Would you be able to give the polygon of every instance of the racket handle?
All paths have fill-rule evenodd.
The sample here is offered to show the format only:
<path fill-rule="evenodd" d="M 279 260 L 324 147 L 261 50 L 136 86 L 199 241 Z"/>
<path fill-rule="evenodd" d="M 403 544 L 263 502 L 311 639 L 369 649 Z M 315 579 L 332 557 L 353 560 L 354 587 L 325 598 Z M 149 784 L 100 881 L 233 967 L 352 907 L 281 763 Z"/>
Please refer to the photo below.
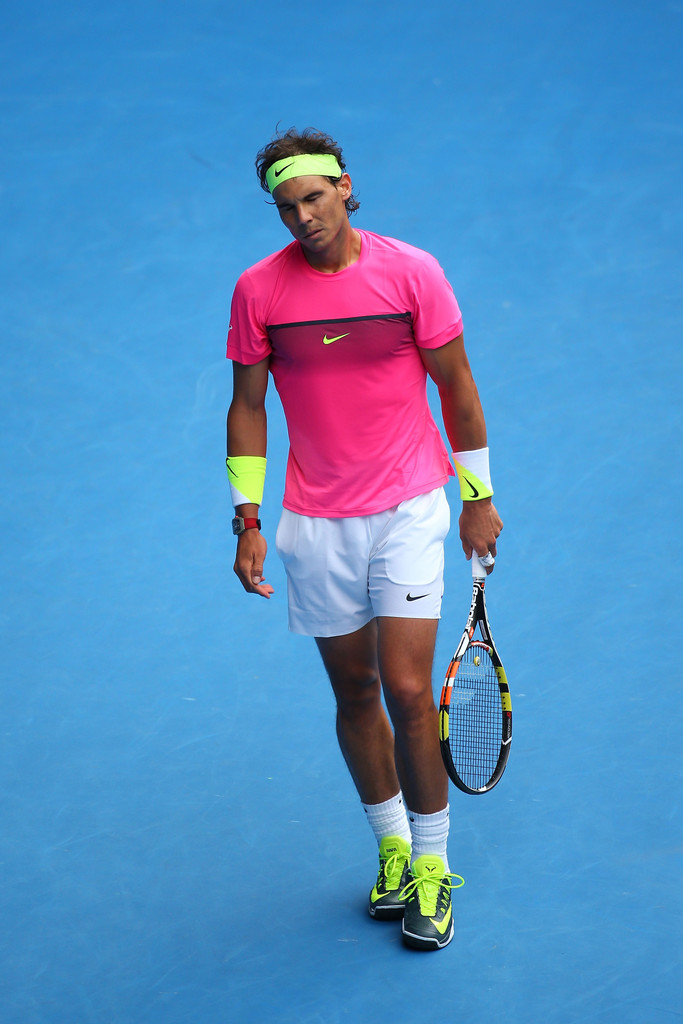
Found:
<path fill-rule="evenodd" d="M 475 550 L 473 550 L 471 561 L 473 579 L 485 579 L 487 575 L 486 570 L 477 554 Z"/>

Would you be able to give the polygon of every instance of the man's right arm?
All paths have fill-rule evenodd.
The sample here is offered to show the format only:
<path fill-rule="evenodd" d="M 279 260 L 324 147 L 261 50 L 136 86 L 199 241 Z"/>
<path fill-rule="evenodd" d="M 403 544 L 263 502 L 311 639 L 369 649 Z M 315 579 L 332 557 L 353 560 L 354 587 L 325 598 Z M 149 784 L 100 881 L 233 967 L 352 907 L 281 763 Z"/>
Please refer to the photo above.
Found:
<path fill-rule="evenodd" d="M 233 361 L 233 395 L 227 418 L 227 456 L 250 456 L 265 457 L 267 445 L 267 424 L 265 401 L 268 382 L 269 358 L 248 366 Z M 274 589 L 263 579 L 263 565 L 267 550 L 266 540 L 257 529 L 249 529 L 238 537 L 234 570 L 246 591 L 269 598 Z M 255 504 L 242 504 L 236 508 L 236 514 L 244 518 L 258 518 L 259 506 Z"/>

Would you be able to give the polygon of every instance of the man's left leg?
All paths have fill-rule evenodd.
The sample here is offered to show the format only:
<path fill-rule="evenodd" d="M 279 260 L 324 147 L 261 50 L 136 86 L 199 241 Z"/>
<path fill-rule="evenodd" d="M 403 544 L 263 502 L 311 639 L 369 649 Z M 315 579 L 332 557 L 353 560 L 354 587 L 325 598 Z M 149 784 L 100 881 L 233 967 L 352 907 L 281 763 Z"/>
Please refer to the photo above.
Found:
<path fill-rule="evenodd" d="M 378 618 L 378 658 L 385 699 L 395 732 L 395 756 L 398 774 L 406 801 L 412 834 L 412 880 L 408 887 L 409 896 L 403 919 L 403 936 L 407 944 L 422 949 L 438 949 L 448 944 L 453 934 L 447 847 L 449 815 L 448 802 L 448 779 L 441 756 L 438 735 L 438 713 L 433 699 L 432 672 L 437 626 L 436 619 L 412 619 L 384 616 Z"/>
<path fill-rule="evenodd" d="M 421 814 L 429 814 L 442 810 L 448 803 L 448 779 L 441 756 L 438 735 L 438 713 L 434 702 L 432 686 L 432 671 L 438 621 L 434 619 L 413 619 L 383 616 L 377 619 L 379 668 L 387 706 L 395 731 L 395 755 L 399 777 L 407 805 L 412 810 Z"/>

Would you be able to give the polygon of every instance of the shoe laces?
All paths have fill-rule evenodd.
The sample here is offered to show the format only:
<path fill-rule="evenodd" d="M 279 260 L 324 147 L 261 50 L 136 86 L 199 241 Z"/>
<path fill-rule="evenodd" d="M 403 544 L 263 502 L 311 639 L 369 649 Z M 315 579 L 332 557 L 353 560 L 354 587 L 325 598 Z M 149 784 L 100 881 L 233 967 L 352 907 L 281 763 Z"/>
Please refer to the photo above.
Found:
<path fill-rule="evenodd" d="M 407 899 L 414 895 L 418 896 L 421 912 L 426 916 L 432 916 L 436 915 L 439 898 L 446 898 L 446 892 L 464 886 L 465 882 L 464 878 L 457 874 L 448 872 L 443 874 L 418 874 L 413 876 L 410 882 L 404 887 L 399 895 L 399 899 Z"/>
<path fill-rule="evenodd" d="M 380 876 L 383 880 L 387 889 L 396 889 L 402 878 L 404 866 L 407 860 L 406 854 L 398 851 L 381 861 L 380 870 Z"/>

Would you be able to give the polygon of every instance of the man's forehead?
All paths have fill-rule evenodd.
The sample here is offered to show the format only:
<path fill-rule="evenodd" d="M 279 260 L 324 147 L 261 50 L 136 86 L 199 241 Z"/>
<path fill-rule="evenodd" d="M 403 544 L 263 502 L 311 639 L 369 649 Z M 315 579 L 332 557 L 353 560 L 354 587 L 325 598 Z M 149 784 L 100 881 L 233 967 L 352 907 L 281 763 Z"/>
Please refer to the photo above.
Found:
<path fill-rule="evenodd" d="M 334 185 L 325 177 L 318 175 L 306 175 L 288 179 L 276 187 L 273 192 L 273 198 L 277 205 L 289 202 L 295 199 L 300 200 L 313 193 L 328 189 L 333 189 Z"/>

